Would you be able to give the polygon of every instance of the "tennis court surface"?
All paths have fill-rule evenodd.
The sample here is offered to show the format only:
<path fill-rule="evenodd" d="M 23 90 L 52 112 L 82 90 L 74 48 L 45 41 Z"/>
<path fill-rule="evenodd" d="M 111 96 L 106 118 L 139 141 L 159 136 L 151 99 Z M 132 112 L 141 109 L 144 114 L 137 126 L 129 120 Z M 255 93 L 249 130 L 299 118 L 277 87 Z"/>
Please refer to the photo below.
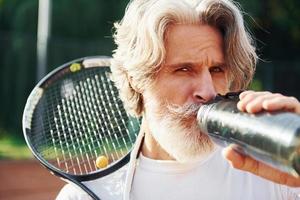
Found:
<path fill-rule="evenodd" d="M 0 160 L 0 200 L 53 200 L 56 196 L 60 189 L 66 183 L 53 175 L 36 161 L 34 160 L 16 161 Z"/>

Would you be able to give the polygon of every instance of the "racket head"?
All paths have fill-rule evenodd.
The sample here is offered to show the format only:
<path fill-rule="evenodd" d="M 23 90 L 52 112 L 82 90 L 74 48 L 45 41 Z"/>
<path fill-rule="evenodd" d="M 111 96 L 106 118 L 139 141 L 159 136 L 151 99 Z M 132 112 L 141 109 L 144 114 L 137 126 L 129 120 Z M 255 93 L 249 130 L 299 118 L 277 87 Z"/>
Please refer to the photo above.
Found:
<path fill-rule="evenodd" d="M 118 90 L 114 87 L 113 82 L 109 79 L 110 73 L 110 57 L 96 56 L 77 59 L 61 66 L 51 72 L 37 84 L 29 96 L 25 106 L 22 123 L 24 136 L 28 146 L 36 158 L 45 166 L 57 175 L 70 180 L 85 181 L 92 180 L 109 174 L 117 170 L 123 166 L 129 161 L 130 153 L 138 133 L 140 125 L 140 120 L 127 115 L 122 103 L 118 96 Z M 109 160 L 108 166 L 104 168 L 98 168 L 96 161 L 99 156 L 103 156 Z"/>

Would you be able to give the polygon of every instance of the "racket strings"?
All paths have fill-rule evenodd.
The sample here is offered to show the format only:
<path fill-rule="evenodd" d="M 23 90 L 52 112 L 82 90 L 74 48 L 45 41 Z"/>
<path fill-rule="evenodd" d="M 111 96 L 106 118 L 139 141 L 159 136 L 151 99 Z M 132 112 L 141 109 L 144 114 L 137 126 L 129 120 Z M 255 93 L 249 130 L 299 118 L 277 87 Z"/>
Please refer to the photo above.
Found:
<path fill-rule="evenodd" d="M 79 120 L 75 117 L 78 117 L 79 114 L 80 120 L 83 119 L 80 117 L 87 118 L 89 119 L 84 121 L 85 122 L 90 122 L 91 127 L 92 126 L 96 126 L 96 130 L 99 130 L 99 127 L 97 123 L 93 123 L 93 119 L 98 118 L 99 120 L 103 120 L 106 125 L 107 121 L 107 120 L 112 121 L 112 120 L 109 116 L 109 119 L 105 119 L 102 117 L 104 117 L 112 114 L 108 113 L 109 112 L 100 115 L 100 110 L 97 109 L 101 108 L 99 106 L 95 106 L 95 102 L 93 102 L 94 107 L 92 109 L 91 104 L 85 106 L 90 108 L 87 113 L 89 115 L 85 116 L 80 107 L 76 106 L 75 108 L 75 105 L 73 101 L 64 101 L 64 98 L 62 101 L 62 105 L 64 116 L 61 116 L 60 106 L 58 106 L 59 113 L 57 113 L 61 122 L 61 124 L 65 124 L 63 123 L 69 124 L 68 115 L 67 117 L 66 106 L 68 109 L 68 111 L 70 115 L 71 121 L 74 122 L 74 118 L 77 122 Z M 120 130 L 115 134 L 122 133 L 128 129 L 122 125 L 126 123 L 125 122 L 122 116 L 126 115 L 126 114 L 123 110 L 122 114 L 118 109 L 119 115 L 119 116 L 114 115 L 114 119 L 118 121 L 123 121 L 123 124 L 119 124 L 121 125 L 116 127 Z M 97 105 L 101 104 L 97 96 L 95 98 L 91 98 L 93 99 L 97 98 Z M 117 138 L 124 138 L 124 135 L 119 135 L 121 136 L 117 136 Z M 79 102 L 79 104 L 85 104 L 86 100 L 82 102 Z M 77 110 L 77 113 L 72 113 L 72 110 Z M 101 106 L 105 108 L 107 112 L 107 108 L 103 105 Z M 76 124 L 84 123 L 80 121 Z M 87 130 L 82 130 L 85 131 L 90 131 L 89 129 Z M 81 116 L 81 113 L 83 113 L 83 116 Z M 131 136 L 129 135 L 125 135 L 125 137 L 127 136 Z M 95 110 L 97 111 L 95 113 L 94 109 Z M 64 127 L 63 125 L 60 127 Z M 73 107 L 72 108 L 72 109 L 69 108 Z"/>
<path fill-rule="evenodd" d="M 109 79 L 107 73 L 101 72 L 96 68 L 73 74 L 47 89 L 41 104 L 40 108 L 36 110 L 38 120 L 33 125 L 33 131 L 37 133 L 41 131 L 38 137 L 35 138 L 38 150 L 46 160 L 58 168 L 68 173 L 77 174 L 87 174 L 97 170 L 96 161 L 97 157 L 103 155 L 107 157 L 111 165 L 127 154 L 131 149 L 137 133 L 139 129 L 138 120 L 130 118 L 126 113 L 118 96 L 118 92 Z"/>

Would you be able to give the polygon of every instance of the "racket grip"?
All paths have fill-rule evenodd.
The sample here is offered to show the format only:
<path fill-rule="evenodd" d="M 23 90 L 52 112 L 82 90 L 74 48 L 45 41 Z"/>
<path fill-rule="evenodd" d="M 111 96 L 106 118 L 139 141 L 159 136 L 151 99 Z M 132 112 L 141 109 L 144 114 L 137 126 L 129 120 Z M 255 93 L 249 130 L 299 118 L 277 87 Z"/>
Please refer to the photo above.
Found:
<path fill-rule="evenodd" d="M 249 155 L 255 159 L 275 168 L 299 177 L 300 173 L 300 116 L 296 114 L 287 112 L 263 112 L 256 114 L 250 114 L 237 110 L 237 99 L 220 99 L 212 103 L 201 106 L 198 112 L 197 118 L 198 124 L 202 132 L 208 133 L 213 141 L 222 146 L 232 145 L 238 151 L 243 154 Z"/>

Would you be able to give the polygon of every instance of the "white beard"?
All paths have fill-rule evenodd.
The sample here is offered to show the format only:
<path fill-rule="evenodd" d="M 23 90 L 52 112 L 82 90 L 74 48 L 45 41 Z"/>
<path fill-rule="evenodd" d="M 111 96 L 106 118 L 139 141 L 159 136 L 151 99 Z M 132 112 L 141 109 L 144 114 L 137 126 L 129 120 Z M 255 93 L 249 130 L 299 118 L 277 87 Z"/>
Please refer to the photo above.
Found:
<path fill-rule="evenodd" d="M 175 117 L 173 113 L 167 108 L 165 112 L 157 112 L 158 107 L 154 101 L 147 103 L 146 108 L 146 112 L 145 116 L 148 123 L 149 129 L 152 135 L 162 148 L 172 157 L 178 161 L 184 163 L 193 162 L 201 158 L 205 157 L 213 150 L 214 146 L 207 134 L 201 133 L 199 129 L 196 121 L 192 122 L 192 125 L 188 126 L 183 124 L 184 123 L 179 116 Z"/>

